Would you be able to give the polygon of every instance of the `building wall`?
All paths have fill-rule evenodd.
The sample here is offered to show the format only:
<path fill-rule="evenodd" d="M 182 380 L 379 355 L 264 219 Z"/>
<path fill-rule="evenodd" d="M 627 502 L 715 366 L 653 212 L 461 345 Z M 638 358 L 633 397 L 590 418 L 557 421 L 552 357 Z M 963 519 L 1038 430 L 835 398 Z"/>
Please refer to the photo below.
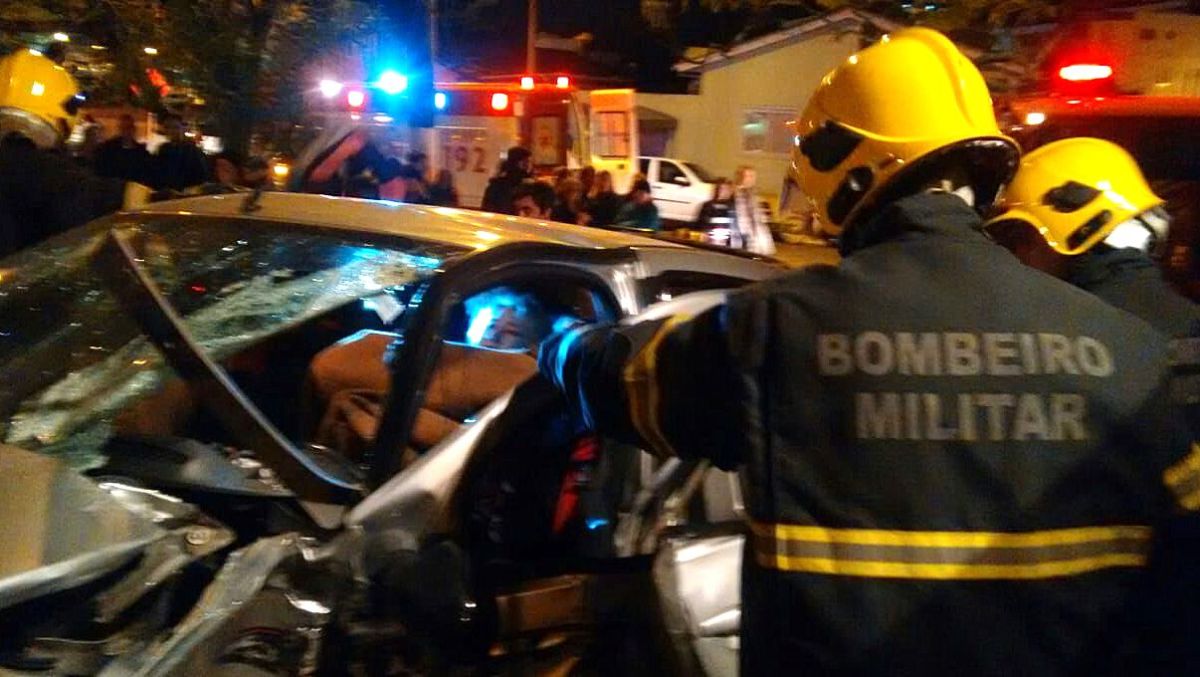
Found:
<path fill-rule="evenodd" d="M 701 77 L 698 95 L 673 95 L 638 94 L 638 104 L 673 116 L 679 121 L 674 136 L 668 146 L 668 155 L 702 164 L 715 174 L 732 177 L 737 165 L 746 164 L 758 169 L 760 190 L 765 194 L 779 194 L 790 160 L 788 154 L 743 150 L 742 128 L 747 110 L 760 109 L 797 116 L 822 77 L 859 48 L 858 32 L 835 33 L 831 31 L 807 37 L 802 41 L 738 58 L 706 72 Z"/>
<path fill-rule="evenodd" d="M 1116 21 L 1096 21 L 1089 26 L 1088 39 L 1101 46 L 1113 62 L 1117 87 L 1123 91 L 1154 95 L 1183 96 L 1200 96 L 1200 17 L 1187 15 L 1144 12 L 1136 15 L 1132 20 Z"/>

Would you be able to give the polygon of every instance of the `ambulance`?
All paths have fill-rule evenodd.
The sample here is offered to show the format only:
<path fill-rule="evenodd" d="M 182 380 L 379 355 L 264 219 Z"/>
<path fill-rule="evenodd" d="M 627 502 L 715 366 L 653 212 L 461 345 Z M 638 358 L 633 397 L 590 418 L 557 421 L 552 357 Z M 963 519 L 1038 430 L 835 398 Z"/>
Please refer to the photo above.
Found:
<path fill-rule="evenodd" d="M 355 128 L 368 129 L 374 141 L 386 154 L 402 158 L 414 150 L 427 154 L 432 170 L 450 170 L 463 207 L 479 208 L 487 185 L 509 148 L 520 145 L 531 149 L 535 175 L 548 176 L 561 167 L 576 169 L 588 165 L 611 172 L 617 192 L 627 192 L 637 171 L 639 154 L 634 89 L 585 90 L 575 87 L 569 75 L 553 74 L 540 76 L 527 75 L 494 82 L 444 82 L 435 84 L 433 127 L 425 128 L 410 125 L 384 105 L 389 92 L 401 86 L 382 77 L 370 84 L 323 81 L 320 86 L 329 102 L 315 116 L 324 130 L 298 159 L 297 166 Z"/>

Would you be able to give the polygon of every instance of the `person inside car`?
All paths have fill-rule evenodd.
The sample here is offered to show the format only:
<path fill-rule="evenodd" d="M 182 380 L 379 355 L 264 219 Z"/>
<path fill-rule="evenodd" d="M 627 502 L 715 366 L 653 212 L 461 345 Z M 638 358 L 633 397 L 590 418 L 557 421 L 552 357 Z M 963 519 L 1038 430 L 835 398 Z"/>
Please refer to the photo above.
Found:
<path fill-rule="evenodd" d="M 471 297 L 464 304 L 469 320 L 465 333 L 465 343 L 444 343 L 426 393 L 426 399 L 414 425 L 412 446 L 421 450 L 435 446 L 471 414 L 537 372 L 534 355 L 541 339 L 551 331 L 545 311 L 533 296 L 500 288 Z M 397 338 L 395 334 L 364 330 L 318 353 L 311 363 L 307 383 L 310 416 L 319 415 L 311 437 L 316 443 L 334 448 L 351 457 L 359 457 L 372 443 L 391 375 L 387 365 L 387 349 Z"/>

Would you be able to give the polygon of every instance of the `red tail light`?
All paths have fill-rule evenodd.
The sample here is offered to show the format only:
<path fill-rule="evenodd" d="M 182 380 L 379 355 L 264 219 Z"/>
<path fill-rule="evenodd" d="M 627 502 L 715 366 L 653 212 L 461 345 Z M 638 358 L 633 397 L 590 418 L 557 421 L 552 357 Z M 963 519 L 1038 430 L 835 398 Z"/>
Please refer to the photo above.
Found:
<path fill-rule="evenodd" d="M 1080 63 L 1063 66 L 1059 69 L 1058 74 L 1061 79 L 1071 82 L 1091 82 L 1113 78 L 1113 69 L 1110 65 L 1091 63 Z"/>

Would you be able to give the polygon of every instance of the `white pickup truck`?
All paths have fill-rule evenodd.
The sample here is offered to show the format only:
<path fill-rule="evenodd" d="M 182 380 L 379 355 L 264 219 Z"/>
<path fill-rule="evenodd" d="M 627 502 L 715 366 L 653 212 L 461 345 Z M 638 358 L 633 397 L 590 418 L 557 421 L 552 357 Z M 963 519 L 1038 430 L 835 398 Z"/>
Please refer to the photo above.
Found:
<path fill-rule="evenodd" d="M 694 163 L 672 158 L 652 157 L 639 157 L 639 170 L 647 179 L 650 184 L 655 204 L 662 219 L 690 223 L 695 222 L 704 203 L 712 199 L 715 177 L 702 167 Z"/>

